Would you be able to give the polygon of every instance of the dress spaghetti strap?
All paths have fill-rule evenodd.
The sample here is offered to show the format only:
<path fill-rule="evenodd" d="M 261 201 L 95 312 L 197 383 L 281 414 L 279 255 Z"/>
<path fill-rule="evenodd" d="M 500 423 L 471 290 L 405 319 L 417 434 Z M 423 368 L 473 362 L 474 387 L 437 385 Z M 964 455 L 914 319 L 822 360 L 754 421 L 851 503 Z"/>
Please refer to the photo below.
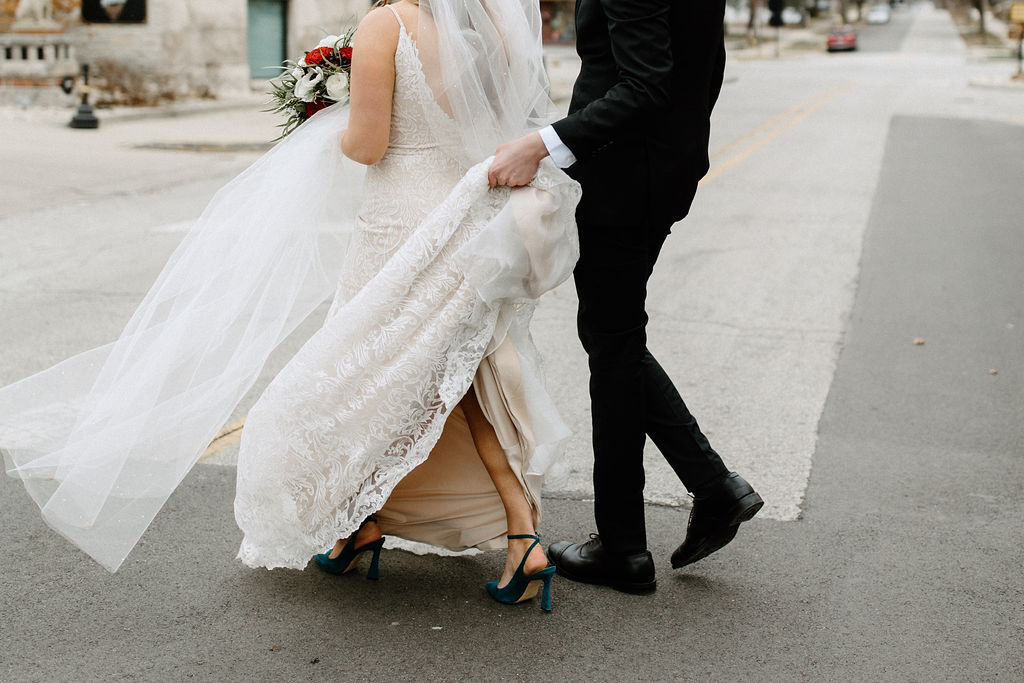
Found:
<path fill-rule="evenodd" d="M 403 32 L 408 33 L 408 31 L 398 11 L 391 5 L 386 5 L 392 12 L 396 18 Z"/>

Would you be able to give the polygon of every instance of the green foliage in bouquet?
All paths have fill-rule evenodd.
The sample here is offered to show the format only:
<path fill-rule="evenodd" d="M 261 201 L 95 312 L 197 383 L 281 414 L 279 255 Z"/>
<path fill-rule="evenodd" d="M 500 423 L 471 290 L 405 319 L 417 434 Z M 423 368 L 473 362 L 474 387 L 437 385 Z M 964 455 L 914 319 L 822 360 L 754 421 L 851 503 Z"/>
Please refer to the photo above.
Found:
<path fill-rule="evenodd" d="M 343 35 L 329 35 L 297 61 L 287 60 L 281 68 L 283 74 L 270 84 L 271 108 L 264 111 L 283 114 L 286 118 L 279 126 L 282 130 L 279 140 L 291 133 L 302 123 L 322 109 L 347 99 L 349 91 L 349 80 L 353 49 L 351 45 L 354 28 Z"/>

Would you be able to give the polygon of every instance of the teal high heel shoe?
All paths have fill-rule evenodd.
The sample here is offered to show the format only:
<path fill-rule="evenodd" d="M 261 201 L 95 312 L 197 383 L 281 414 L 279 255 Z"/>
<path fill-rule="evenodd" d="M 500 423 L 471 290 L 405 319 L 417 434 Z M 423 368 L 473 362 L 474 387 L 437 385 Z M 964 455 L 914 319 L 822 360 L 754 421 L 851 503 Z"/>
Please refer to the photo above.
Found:
<path fill-rule="evenodd" d="M 496 601 L 506 604 L 514 604 L 531 599 L 537 594 L 539 587 L 543 584 L 541 607 L 543 611 L 551 611 L 551 593 L 550 588 L 551 580 L 556 571 L 556 567 L 552 565 L 526 576 L 524 572 L 524 568 L 527 558 L 534 547 L 540 544 L 540 537 L 536 535 L 523 534 L 506 536 L 509 540 L 520 539 L 533 539 L 533 543 L 529 546 L 511 580 L 503 587 L 499 588 L 497 581 L 487 582 L 486 587 L 488 592 Z"/>
<path fill-rule="evenodd" d="M 376 522 L 376 518 L 372 516 L 367 518 L 351 536 L 339 555 L 332 559 L 329 552 L 315 555 L 314 559 L 320 568 L 326 572 L 338 575 L 347 573 L 354 568 L 362 553 L 372 551 L 372 560 L 366 575 L 367 580 L 379 580 L 379 561 L 380 553 L 385 541 L 384 537 L 355 548 L 355 541 L 359 531 L 370 521 Z"/>

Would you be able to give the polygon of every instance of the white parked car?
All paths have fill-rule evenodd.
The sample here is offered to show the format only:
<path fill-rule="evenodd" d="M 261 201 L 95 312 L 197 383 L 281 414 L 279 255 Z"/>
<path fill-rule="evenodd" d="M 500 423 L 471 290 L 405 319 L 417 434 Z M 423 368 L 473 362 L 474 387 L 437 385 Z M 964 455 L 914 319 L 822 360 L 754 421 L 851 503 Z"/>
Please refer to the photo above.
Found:
<path fill-rule="evenodd" d="M 869 11 L 866 18 L 867 24 L 885 24 L 889 22 L 891 17 L 891 12 L 889 6 L 885 5 L 874 5 Z"/>

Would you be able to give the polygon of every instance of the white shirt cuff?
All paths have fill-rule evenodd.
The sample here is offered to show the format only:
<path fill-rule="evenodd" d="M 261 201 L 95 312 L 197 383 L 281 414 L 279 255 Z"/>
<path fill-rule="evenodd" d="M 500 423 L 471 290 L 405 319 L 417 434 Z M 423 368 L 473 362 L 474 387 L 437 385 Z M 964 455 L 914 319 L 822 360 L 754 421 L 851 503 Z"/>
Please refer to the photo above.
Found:
<path fill-rule="evenodd" d="M 546 148 L 553 162 L 560 168 L 567 168 L 573 165 L 578 160 L 560 138 L 553 127 L 549 125 L 547 127 L 540 129 L 539 133 Z"/>

